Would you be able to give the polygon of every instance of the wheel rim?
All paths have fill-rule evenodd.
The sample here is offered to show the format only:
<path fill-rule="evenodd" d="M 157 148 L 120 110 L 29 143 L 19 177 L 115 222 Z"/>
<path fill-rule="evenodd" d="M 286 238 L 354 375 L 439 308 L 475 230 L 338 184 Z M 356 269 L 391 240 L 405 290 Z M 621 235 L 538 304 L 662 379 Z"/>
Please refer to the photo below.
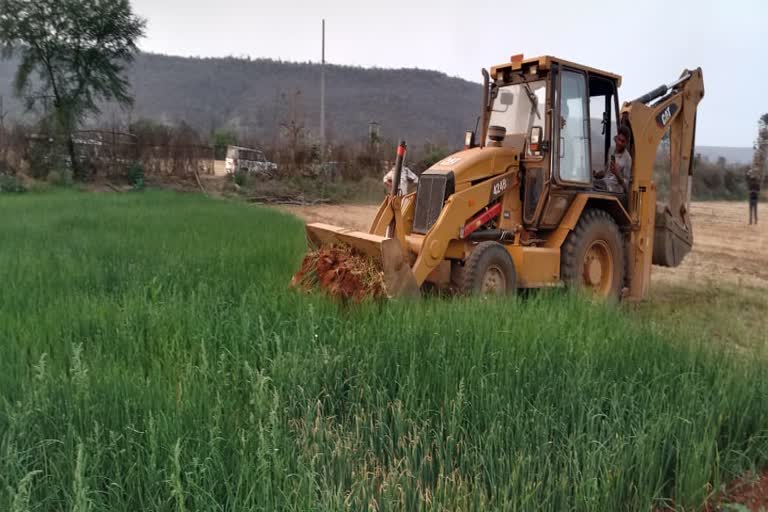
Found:
<path fill-rule="evenodd" d="M 607 297 L 610 293 L 613 287 L 614 264 L 610 248 L 607 242 L 603 240 L 594 240 L 587 249 L 584 256 L 582 277 L 584 287 L 592 291 L 596 296 Z"/>
<path fill-rule="evenodd" d="M 506 277 L 501 268 L 495 265 L 491 265 L 487 269 L 483 276 L 481 283 L 481 287 L 480 291 L 482 295 L 503 295 L 506 291 Z"/>

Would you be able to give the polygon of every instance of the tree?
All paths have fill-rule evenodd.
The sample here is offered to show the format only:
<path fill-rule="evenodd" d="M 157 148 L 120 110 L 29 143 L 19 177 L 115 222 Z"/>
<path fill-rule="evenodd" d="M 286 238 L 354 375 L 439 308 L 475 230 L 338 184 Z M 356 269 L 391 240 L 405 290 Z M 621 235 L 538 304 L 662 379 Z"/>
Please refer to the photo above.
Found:
<path fill-rule="evenodd" d="M 5 120 L 7 113 L 4 109 L 3 97 L 4 96 L 0 95 L 0 163 L 4 163 L 5 161 L 7 150 L 7 143 L 5 139 Z"/>
<path fill-rule="evenodd" d="M 758 135 L 754 145 L 753 161 L 752 166 L 749 172 L 749 178 L 756 181 L 759 187 L 761 185 L 764 178 L 766 163 L 768 159 L 768 112 L 759 117 L 758 126 Z"/>
<path fill-rule="evenodd" d="M 212 133 L 211 138 L 211 143 L 214 147 L 215 157 L 218 160 L 223 160 L 226 156 L 227 147 L 231 145 L 237 145 L 237 138 L 236 134 L 228 130 L 219 130 Z"/>
<path fill-rule="evenodd" d="M 123 75 L 126 66 L 132 62 L 137 52 L 137 40 L 143 36 L 146 22 L 133 14 L 129 0 L 0 0 L 0 45 L 4 46 L 3 58 L 19 53 L 20 61 L 14 84 L 16 95 L 27 98 L 27 105 L 30 109 L 39 103 L 46 105 L 52 102 L 54 124 L 58 129 L 58 134 L 66 143 L 75 177 L 82 178 L 76 158 L 73 133 L 86 115 L 99 113 L 99 101 L 114 101 L 123 106 L 131 105 L 129 84 Z"/>
<path fill-rule="evenodd" d="M 725 157 L 721 156 L 720 155 L 717 159 L 717 167 L 722 171 L 726 170 L 727 161 Z"/>
<path fill-rule="evenodd" d="M 283 94 L 282 97 L 286 104 L 286 113 L 280 125 L 290 148 L 291 154 L 291 159 L 294 165 L 299 165 L 299 150 L 303 143 L 305 135 L 305 122 L 301 90 L 297 90 L 289 97 Z"/>

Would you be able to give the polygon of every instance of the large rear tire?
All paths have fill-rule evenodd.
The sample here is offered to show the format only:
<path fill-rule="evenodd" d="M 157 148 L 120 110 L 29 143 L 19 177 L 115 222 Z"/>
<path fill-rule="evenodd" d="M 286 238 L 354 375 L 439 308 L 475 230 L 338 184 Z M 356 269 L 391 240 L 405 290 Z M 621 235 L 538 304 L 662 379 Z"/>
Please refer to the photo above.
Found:
<path fill-rule="evenodd" d="M 567 287 L 583 289 L 595 297 L 611 300 L 619 300 L 624 286 L 625 274 L 625 252 L 622 234 L 613 218 L 605 211 L 594 209 L 587 209 L 583 213 L 576 227 L 568 236 L 561 249 L 561 278 Z"/>
<path fill-rule="evenodd" d="M 477 245 L 465 262 L 462 290 L 467 295 L 488 295 L 503 296 L 512 294 L 516 289 L 516 273 L 513 261 L 507 250 L 499 242 L 487 241 Z"/>

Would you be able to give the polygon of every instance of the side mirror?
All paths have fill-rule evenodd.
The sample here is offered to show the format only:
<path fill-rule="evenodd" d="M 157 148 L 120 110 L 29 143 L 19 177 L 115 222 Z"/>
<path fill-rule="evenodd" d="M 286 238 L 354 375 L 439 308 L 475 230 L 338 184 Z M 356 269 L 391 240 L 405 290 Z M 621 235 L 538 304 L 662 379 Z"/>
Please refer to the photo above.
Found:
<path fill-rule="evenodd" d="M 541 149 L 541 144 L 543 137 L 543 128 L 540 126 L 533 126 L 530 131 L 529 136 L 529 153 L 536 155 L 540 154 Z"/>
<path fill-rule="evenodd" d="M 475 132 L 473 131 L 467 131 L 465 132 L 464 141 L 464 149 L 470 149 L 475 147 Z"/>

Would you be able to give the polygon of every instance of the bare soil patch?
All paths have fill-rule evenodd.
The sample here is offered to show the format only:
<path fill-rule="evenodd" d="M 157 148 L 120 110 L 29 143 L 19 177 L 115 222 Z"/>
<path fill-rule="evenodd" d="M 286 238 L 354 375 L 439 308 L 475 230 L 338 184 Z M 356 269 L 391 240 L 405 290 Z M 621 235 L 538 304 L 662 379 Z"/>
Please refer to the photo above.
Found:
<path fill-rule="evenodd" d="M 751 287 L 768 288 L 768 204 L 759 205 L 764 218 L 762 224 L 748 226 L 748 207 L 746 202 L 697 202 L 692 204 L 692 219 L 694 227 L 694 248 L 678 268 L 654 267 L 652 279 L 656 281 L 687 285 L 694 284 L 728 284 Z"/>
<path fill-rule="evenodd" d="M 378 209 L 378 205 L 327 204 L 325 205 L 309 205 L 305 206 L 291 205 L 280 206 L 280 208 L 295 215 L 308 223 L 317 222 L 332 224 L 366 232 L 368 229 Z"/>
<path fill-rule="evenodd" d="M 758 512 L 768 510 L 768 468 L 758 475 L 748 475 L 737 480 L 729 485 L 724 495 L 720 499 L 720 506 L 711 510 L 732 510 L 737 511 L 741 509 L 728 505 L 738 504 L 744 507 L 751 512 Z"/>

